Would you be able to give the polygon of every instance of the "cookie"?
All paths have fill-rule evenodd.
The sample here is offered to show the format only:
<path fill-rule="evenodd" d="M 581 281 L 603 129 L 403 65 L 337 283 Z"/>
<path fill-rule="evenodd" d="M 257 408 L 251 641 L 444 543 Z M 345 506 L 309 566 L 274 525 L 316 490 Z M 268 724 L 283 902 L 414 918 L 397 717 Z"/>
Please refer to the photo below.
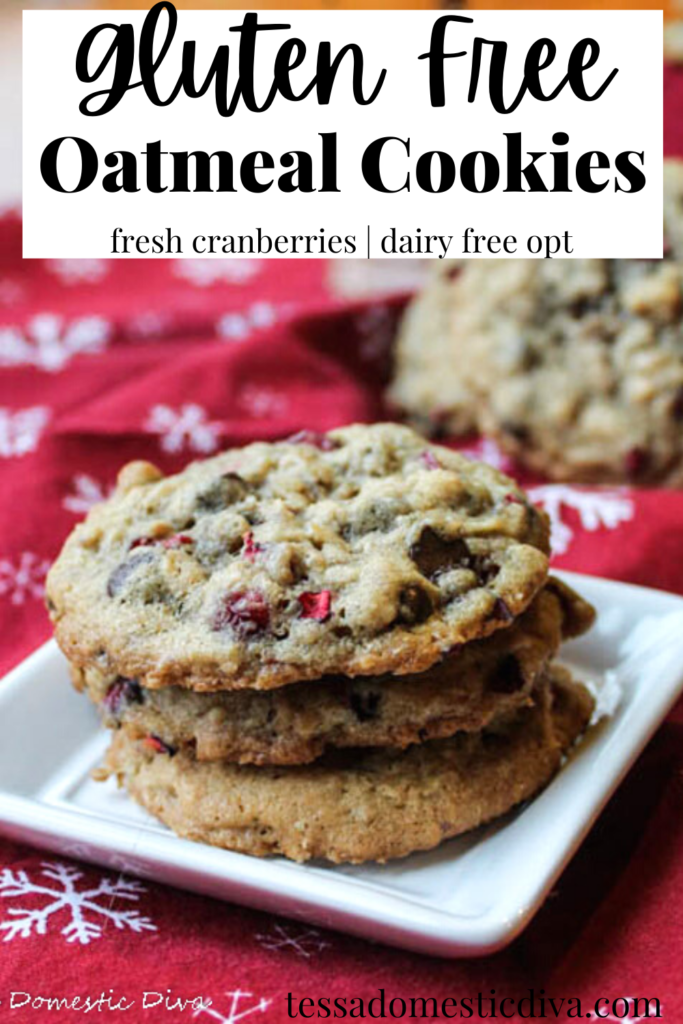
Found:
<path fill-rule="evenodd" d="M 409 674 L 427 670 L 453 646 L 503 629 L 527 607 L 547 577 L 548 522 L 512 481 L 492 468 L 427 442 L 412 430 L 395 424 L 355 425 L 323 435 L 306 434 L 280 443 L 256 443 L 192 465 L 180 474 L 166 478 L 150 464 L 133 464 L 122 471 L 117 492 L 74 530 L 47 579 L 47 596 L 58 642 L 71 663 L 135 679 L 146 688 L 176 685 L 198 690 L 270 688 L 327 675 Z"/>
<path fill-rule="evenodd" d="M 345 678 L 337 677 L 295 684 L 267 692 L 247 691 L 198 694 L 175 686 L 156 691 L 143 688 L 134 680 L 103 675 L 96 667 L 72 669 L 76 688 L 85 689 L 101 711 L 106 727 L 123 728 L 132 738 L 154 737 L 172 750 L 188 749 L 199 761 L 226 760 L 244 764 L 304 764 L 319 758 L 327 748 L 382 746 L 404 748 L 410 744 L 484 728 L 496 716 L 530 704 L 532 690 L 564 637 L 584 632 L 593 621 L 594 609 L 558 581 L 552 579 L 511 627 L 457 649 L 436 666 L 419 675 Z"/>
<path fill-rule="evenodd" d="M 464 381 L 460 367 L 453 357 L 453 283 L 460 272 L 462 261 L 433 261 L 430 276 L 423 289 L 407 307 L 396 341 L 393 380 L 388 393 L 388 400 L 400 410 L 407 410 L 415 426 L 434 437 L 443 431 L 461 436 L 477 430 L 476 404 L 471 390 Z"/>
<path fill-rule="evenodd" d="M 514 260 L 471 264 L 458 281 L 457 319 L 453 319 L 460 359 L 471 387 L 481 396 L 479 419 L 481 430 L 495 437 L 506 451 L 550 478 L 590 482 L 683 483 L 683 265 L 673 261 L 567 260 L 530 261 Z"/>
<path fill-rule="evenodd" d="M 320 857 L 335 862 L 384 861 L 435 847 L 444 840 L 492 820 L 538 792 L 558 770 L 563 755 L 585 728 L 592 710 L 592 701 L 584 687 L 572 682 L 563 670 L 553 669 L 552 685 L 544 687 L 533 707 L 521 711 L 485 732 L 465 734 L 412 747 L 400 754 L 380 750 L 339 752 L 310 766 L 271 768 L 233 765 L 222 762 L 197 762 L 184 751 L 172 756 L 117 732 L 106 758 L 104 773 L 115 773 L 134 799 L 182 837 L 258 856 L 281 854 L 298 862 Z"/>
<path fill-rule="evenodd" d="M 472 260 L 449 281 L 437 279 L 426 296 L 440 294 L 441 323 L 412 332 L 408 328 L 417 311 L 408 312 L 407 326 L 398 340 L 395 377 L 390 393 L 412 420 L 436 432 L 444 430 L 459 433 L 473 425 L 496 438 L 505 450 L 536 471 L 552 478 L 590 482 L 682 483 L 683 474 L 683 163 L 668 159 L 664 169 L 665 260 Z"/>
<path fill-rule="evenodd" d="M 665 22 L 664 31 L 664 60 L 669 63 L 675 64 L 679 64 L 683 63 L 683 21 L 677 20 Z"/>

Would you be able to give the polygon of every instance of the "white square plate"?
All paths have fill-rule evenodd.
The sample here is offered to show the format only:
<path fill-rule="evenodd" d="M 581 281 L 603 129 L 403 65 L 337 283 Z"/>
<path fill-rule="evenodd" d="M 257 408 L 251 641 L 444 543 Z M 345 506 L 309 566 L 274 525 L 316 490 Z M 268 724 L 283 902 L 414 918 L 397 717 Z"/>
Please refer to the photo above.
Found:
<path fill-rule="evenodd" d="M 108 742 L 88 701 L 71 690 L 64 660 L 53 641 L 42 647 L 0 683 L 0 831 L 21 841 L 182 888 L 272 911 L 426 953 L 455 956 L 487 954 L 511 941 L 528 923 L 609 798 L 683 688 L 683 599 L 674 595 L 593 578 L 563 574 L 599 611 L 598 623 L 588 636 L 565 646 L 562 657 L 613 706 L 611 715 L 593 726 L 551 785 L 534 801 L 496 824 L 446 843 L 437 850 L 383 866 L 333 867 L 323 864 L 298 865 L 282 859 L 261 860 L 180 840 L 148 816 L 110 782 L 98 785 L 88 777 Z"/>

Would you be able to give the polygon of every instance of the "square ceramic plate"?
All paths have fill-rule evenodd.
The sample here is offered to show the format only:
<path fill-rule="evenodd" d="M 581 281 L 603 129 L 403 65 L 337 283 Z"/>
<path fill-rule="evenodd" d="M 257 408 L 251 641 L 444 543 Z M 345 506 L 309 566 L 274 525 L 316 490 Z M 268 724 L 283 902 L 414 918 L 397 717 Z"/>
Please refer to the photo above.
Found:
<path fill-rule="evenodd" d="M 609 714 L 592 727 L 551 785 L 535 800 L 496 824 L 446 843 L 437 850 L 383 866 L 334 867 L 324 864 L 297 865 L 282 859 L 261 860 L 188 842 L 172 835 L 109 783 L 94 783 L 89 775 L 107 745 L 93 708 L 69 684 L 64 660 L 53 641 L 42 647 L 0 683 L 0 831 L 22 841 L 147 878 L 431 954 L 480 955 L 504 946 L 525 927 L 620 781 L 683 689 L 683 599 L 674 595 L 566 573 L 566 579 L 599 608 L 598 623 L 588 636 L 565 646 L 562 659 L 595 687 Z"/>

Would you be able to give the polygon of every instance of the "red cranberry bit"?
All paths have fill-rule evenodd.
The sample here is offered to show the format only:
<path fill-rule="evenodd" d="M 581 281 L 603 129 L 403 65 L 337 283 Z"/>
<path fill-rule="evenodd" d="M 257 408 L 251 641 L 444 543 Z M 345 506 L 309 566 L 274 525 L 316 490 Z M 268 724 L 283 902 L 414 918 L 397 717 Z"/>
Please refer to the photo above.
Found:
<path fill-rule="evenodd" d="M 166 549 L 175 549 L 180 548 L 185 545 L 190 545 L 194 543 L 193 538 L 185 534 L 175 534 L 165 538 L 143 537 L 136 538 L 131 544 L 130 548 L 153 546 L 159 544 Z"/>
<path fill-rule="evenodd" d="M 259 591 L 252 590 L 243 592 L 233 592 L 224 596 L 213 618 L 212 629 L 216 631 L 230 629 L 241 639 L 247 639 L 267 630 L 270 623 L 270 608 L 265 598 Z"/>
<path fill-rule="evenodd" d="M 109 714 L 116 716 L 126 704 L 133 703 L 143 703 L 143 697 L 141 688 L 136 680 L 123 677 L 119 677 L 109 688 L 106 695 L 102 701 L 102 707 Z"/>
<path fill-rule="evenodd" d="M 158 540 L 152 537 L 143 537 L 134 538 L 129 547 L 129 550 L 139 547 L 153 546 L 157 544 Z"/>
<path fill-rule="evenodd" d="M 419 458 L 420 462 L 429 470 L 434 470 L 442 468 L 441 464 L 436 456 L 428 449 L 426 449 L 420 453 Z"/>
<path fill-rule="evenodd" d="M 166 549 L 177 549 L 194 543 L 193 538 L 185 534 L 175 534 L 162 540 L 161 545 Z"/>
<path fill-rule="evenodd" d="M 311 430 L 304 429 L 296 433 L 285 439 L 286 443 L 297 444 L 307 444 L 318 448 L 323 451 L 331 451 L 337 447 L 336 443 L 328 436 L 323 433 Z"/>
<path fill-rule="evenodd" d="M 156 753 L 162 754 L 166 754 L 171 757 L 175 756 L 176 749 L 164 742 L 161 738 L 154 734 L 150 734 L 144 738 L 143 743 L 146 747 Z"/>
<path fill-rule="evenodd" d="M 509 622 L 513 620 L 514 616 L 507 604 L 502 598 L 496 598 L 492 612 L 491 617 L 495 619 Z"/>
<path fill-rule="evenodd" d="M 635 478 L 640 476 L 647 471 L 650 461 L 649 453 L 643 447 L 634 447 L 627 452 L 625 456 L 625 466 L 626 472 L 630 478 Z"/>
<path fill-rule="evenodd" d="M 511 492 L 504 495 L 504 502 L 507 504 L 515 504 L 524 505 L 525 503 L 523 499 L 519 496 Z"/>
<path fill-rule="evenodd" d="M 328 589 L 320 592 L 305 592 L 299 595 L 298 599 L 301 607 L 300 617 L 313 619 L 320 622 L 324 622 L 330 617 L 331 611 L 331 593 Z"/>
<path fill-rule="evenodd" d="M 245 559 L 250 562 L 255 562 L 256 556 L 264 550 L 262 545 L 254 541 L 253 532 L 248 530 L 243 537 L 243 542 L 242 554 Z"/>

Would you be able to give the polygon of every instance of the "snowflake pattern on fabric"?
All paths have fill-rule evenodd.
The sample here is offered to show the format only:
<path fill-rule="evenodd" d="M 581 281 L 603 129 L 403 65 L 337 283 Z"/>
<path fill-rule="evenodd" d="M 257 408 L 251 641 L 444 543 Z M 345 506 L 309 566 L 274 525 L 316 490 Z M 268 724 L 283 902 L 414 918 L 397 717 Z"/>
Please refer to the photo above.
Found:
<path fill-rule="evenodd" d="M 550 484 L 530 488 L 527 492 L 531 500 L 545 510 L 551 521 L 551 543 L 552 553 L 563 555 L 568 551 L 574 538 L 575 530 L 563 519 L 563 511 L 572 510 L 578 514 L 580 526 L 591 533 L 603 528 L 613 530 L 622 523 L 632 520 L 636 508 L 626 489 L 610 490 L 589 490 L 561 484 Z"/>
<path fill-rule="evenodd" d="M 459 449 L 461 454 L 470 459 L 484 462 L 496 469 L 506 473 L 511 471 L 512 461 L 504 454 L 495 441 L 486 437 L 482 437 L 474 443 Z"/>
<path fill-rule="evenodd" d="M 216 1009 L 211 1001 L 202 1004 L 195 1010 L 193 1015 L 195 1019 L 202 1016 L 215 1021 L 219 1024 L 235 1024 L 239 1021 L 256 1013 L 264 1013 L 271 1004 L 271 1000 L 261 997 L 254 997 L 250 992 L 238 990 L 224 993 L 230 1000 L 230 1005 L 225 1013 Z"/>
<path fill-rule="evenodd" d="M 107 260 L 96 258 L 56 258 L 45 260 L 47 269 L 63 284 L 67 286 L 98 283 L 108 275 L 109 267 Z"/>
<path fill-rule="evenodd" d="M 51 563 L 32 552 L 23 552 L 16 561 L 6 558 L 0 559 L 0 597 L 8 597 L 12 605 L 22 605 L 28 598 L 43 599 L 45 579 Z"/>
<path fill-rule="evenodd" d="M 23 409 L 11 410 L 0 406 L 0 458 L 20 457 L 37 449 L 42 433 L 50 418 L 50 411 L 45 406 L 36 406 Z"/>
<path fill-rule="evenodd" d="M 61 912 L 69 913 L 69 921 L 60 931 L 67 942 L 86 945 L 102 936 L 105 924 L 109 922 L 118 930 L 129 929 L 136 933 L 158 930 L 152 921 L 135 910 L 116 910 L 113 905 L 116 900 L 138 901 L 140 893 L 147 891 L 141 883 L 120 877 L 116 879 L 105 877 L 93 888 L 79 888 L 77 884 L 85 877 L 82 872 L 66 864 L 43 862 L 41 875 L 55 885 L 31 881 L 26 871 L 5 869 L 0 874 L 0 898 L 43 897 L 45 901 L 41 908 L 11 908 L 6 912 L 12 919 L 0 923 L 0 930 L 5 932 L 3 941 L 8 942 L 18 938 L 25 939 L 35 935 L 46 935 L 53 917 Z"/>
<path fill-rule="evenodd" d="M 105 349 L 111 334 L 111 328 L 108 322 L 97 316 L 88 316 L 68 322 L 62 317 L 51 313 L 43 313 L 33 316 L 23 328 L 12 326 L 0 328 L 0 366 L 32 366 L 50 373 L 60 372 L 75 356 L 82 354 L 97 354 Z"/>
<path fill-rule="evenodd" d="M 288 399 L 283 394 L 279 393 L 272 388 L 254 385 L 245 385 L 240 395 L 240 405 L 251 417 L 258 418 L 281 415 L 285 413 L 289 404 Z"/>
<path fill-rule="evenodd" d="M 276 309 L 269 302 L 257 302 L 242 312 L 230 312 L 221 317 L 217 323 L 216 330 L 219 337 L 229 341 L 242 341 L 255 332 L 271 327 L 276 323 L 278 318 Z"/>
<path fill-rule="evenodd" d="M 331 943 L 323 939 L 321 933 L 313 928 L 302 928 L 292 925 L 282 925 L 275 922 L 270 931 L 263 934 L 258 934 L 254 937 L 264 949 L 271 951 L 291 951 L 301 958 L 310 959 L 316 954 L 331 947 Z"/>
<path fill-rule="evenodd" d="M 180 278 L 199 288 L 209 287 L 217 283 L 226 284 L 241 284 L 254 278 L 261 271 L 262 261 L 254 259 L 239 259 L 181 259 L 173 261 L 173 273 Z"/>
<path fill-rule="evenodd" d="M 110 497 L 114 489 L 105 487 L 94 478 L 86 474 L 78 474 L 72 478 L 72 492 L 64 497 L 62 504 L 66 510 L 76 514 L 87 514 L 94 506 Z"/>
<path fill-rule="evenodd" d="M 145 431 L 158 434 L 160 446 L 164 452 L 173 454 L 187 450 L 203 453 L 210 453 L 216 450 L 218 444 L 217 437 L 221 424 L 208 421 L 206 411 L 200 406 L 194 403 L 187 403 L 176 409 L 164 404 L 158 404 L 152 407 L 144 426 Z"/>

